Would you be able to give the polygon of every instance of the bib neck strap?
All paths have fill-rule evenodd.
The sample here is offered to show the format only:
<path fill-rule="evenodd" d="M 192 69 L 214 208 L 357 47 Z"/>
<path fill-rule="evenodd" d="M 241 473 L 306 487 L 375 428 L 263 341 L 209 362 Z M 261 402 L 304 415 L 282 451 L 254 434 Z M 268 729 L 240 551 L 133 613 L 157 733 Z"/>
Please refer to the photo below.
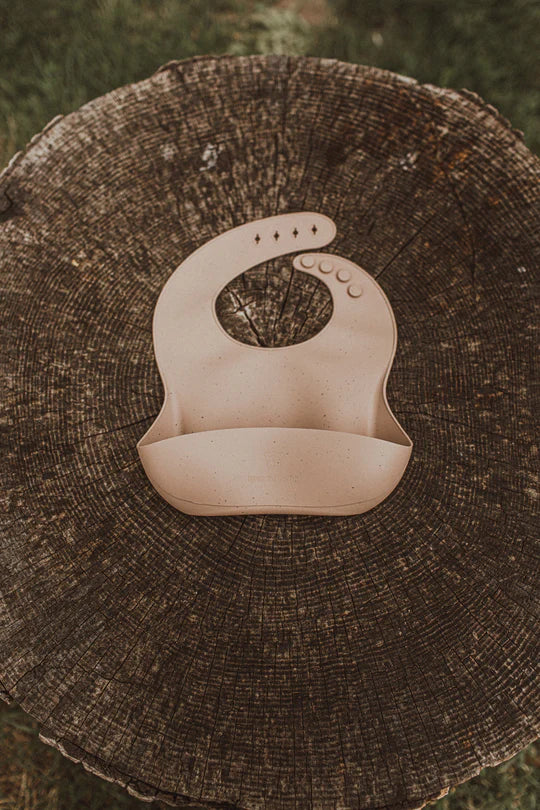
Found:
<path fill-rule="evenodd" d="M 290 214 L 283 214 L 251 222 L 238 226 L 215 237 L 197 249 L 181 263 L 165 284 L 156 304 L 153 322 L 154 349 L 163 377 L 168 375 L 168 357 L 174 362 L 175 353 L 170 350 L 171 336 L 177 335 L 179 311 L 182 315 L 183 353 L 197 352 L 209 338 L 225 346 L 231 339 L 216 321 L 214 308 L 215 300 L 223 288 L 235 277 L 264 262 L 295 251 L 315 250 L 333 241 L 337 227 L 329 217 L 311 211 Z"/>

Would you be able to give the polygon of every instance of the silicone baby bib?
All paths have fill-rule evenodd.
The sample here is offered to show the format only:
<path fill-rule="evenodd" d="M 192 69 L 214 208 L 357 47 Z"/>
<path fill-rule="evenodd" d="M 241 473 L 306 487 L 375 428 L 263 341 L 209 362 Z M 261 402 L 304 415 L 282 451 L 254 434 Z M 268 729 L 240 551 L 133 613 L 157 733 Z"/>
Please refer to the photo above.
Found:
<path fill-rule="evenodd" d="M 182 262 L 165 283 L 156 305 L 153 322 L 154 351 L 166 394 L 158 417 L 136 446 L 146 473 L 158 493 L 175 508 L 191 514 L 285 513 L 328 515 L 358 514 L 373 508 L 389 495 L 401 479 L 411 455 L 412 442 L 391 413 L 386 398 L 386 382 L 396 349 L 397 328 L 390 304 L 377 282 L 357 264 L 336 255 L 316 251 L 333 240 L 337 229 L 330 218 L 314 212 L 301 212 L 252 221 L 227 231 L 205 243 Z M 327 324 L 311 339 L 289 346 L 267 348 L 243 344 L 229 335 L 220 324 L 215 311 L 215 299 L 231 279 L 262 262 L 298 250 L 309 251 L 295 257 L 293 267 L 324 280 L 333 295 L 333 313 Z"/>

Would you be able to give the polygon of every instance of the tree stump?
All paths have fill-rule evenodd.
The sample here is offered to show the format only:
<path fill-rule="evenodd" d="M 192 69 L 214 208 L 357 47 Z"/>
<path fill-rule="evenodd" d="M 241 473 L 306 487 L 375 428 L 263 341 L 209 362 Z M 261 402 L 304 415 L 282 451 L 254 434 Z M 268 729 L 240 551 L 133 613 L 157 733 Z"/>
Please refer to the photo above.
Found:
<path fill-rule="evenodd" d="M 536 487 L 532 372 L 535 346 L 533 280 L 540 256 L 539 163 L 499 113 L 469 92 L 444 90 L 372 68 L 315 58 L 225 56 L 170 63 L 141 83 L 116 90 L 51 123 L 0 177 L 3 419 L 0 664 L 1 690 L 42 724 L 42 738 L 88 769 L 126 787 L 133 795 L 186 807 L 411 810 L 518 751 L 538 734 Z M 397 489 L 377 509 L 345 518 L 271 515 L 193 517 L 174 510 L 153 490 L 138 459 L 135 444 L 160 411 L 162 389 L 153 355 L 151 321 L 158 293 L 181 260 L 214 235 L 255 218 L 302 210 L 320 211 L 335 220 L 339 233 L 327 251 L 347 256 L 376 277 L 390 299 L 398 326 L 398 350 L 387 388 L 390 408 L 414 441 L 413 456 Z M 293 269 L 289 255 L 237 277 L 220 295 L 219 318 L 234 337 L 259 345 L 285 345 L 308 337 L 323 326 L 332 303 L 325 285 Z"/>

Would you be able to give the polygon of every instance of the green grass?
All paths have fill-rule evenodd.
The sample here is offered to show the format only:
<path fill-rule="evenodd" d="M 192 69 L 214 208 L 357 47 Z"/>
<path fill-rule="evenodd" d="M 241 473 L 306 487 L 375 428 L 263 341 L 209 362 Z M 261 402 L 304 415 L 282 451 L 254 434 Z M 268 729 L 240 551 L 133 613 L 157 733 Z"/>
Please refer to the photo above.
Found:
<path fill-rule="evenodd" d="M 189 0 L 29 0 L 0 0 L 0 164 L 21 147 L 54 116 L 67 113 L 91 99 L 119 86 L 145 78 L 167 61 L 203 53 L 221 53 L 233 40 L 233 22 L 239 9 L 236 0 L 215 0 L 204 2 Z"/>
<path fill-rule="evenodd" d="M 526 143 L 533 151 L 540 152 L 540 2 L 536 0 L 442 0 L 334 0 L 331 4 L 337 16 L 337 24 L 321 33 L 317 43 L 318 51 L 350 61 L 371 64 L 413 77 L 422 82 L 457 89 L 466 88 L 477 93 L 509 119 L 514 127 L 524 131 Z"/>
<path fill-rule="evenodd" d="M 273 1 L 257 2 L 250 0 L 0 0 L 0 167 L 56 114 L 66 113 L 113 88 L 146 77 L 166 61 L 206 53 L 285 53 L 329 56 L 384 67 L 437 85 L 474 90 L 495 106 L 524 134 L 531 149 L 540 151 L 540 1 L 531 0 L 454 0 L 451 4 L 438 0 L 284 0 L 277 7 Z M 302 13 L 313 4 L 328 11 L 313 25 Z"/>
<path fill-rule="evenodd" d="M 284 53 L 318 55 L 371 64 L 409 75 L 423 82 L 476 91 L 524 131 L 529 147 L 540 152 L 540 3 L 536 0 L 454 0 L 451 4 L 438 0 L 331 0 L 302 0 L 279 3 L 241 0 L 0 0 L 0 167 L 56 114 L 66 113 L 117 86 L 146 77 L 165 62 L 205 53 Z M 0 702 L 0 810 L 97 810 L 149 807 L 121 790 L 91 775 L 38 740 L 36 723 L 15 706 L 7 707 Z M 440 810 L 535 810 L 540 804 L 540 747 L 533 745 L 500 767 L 487 770 L 432 806 Z M 305 14 L 316 1 L 318 15 Z"/>

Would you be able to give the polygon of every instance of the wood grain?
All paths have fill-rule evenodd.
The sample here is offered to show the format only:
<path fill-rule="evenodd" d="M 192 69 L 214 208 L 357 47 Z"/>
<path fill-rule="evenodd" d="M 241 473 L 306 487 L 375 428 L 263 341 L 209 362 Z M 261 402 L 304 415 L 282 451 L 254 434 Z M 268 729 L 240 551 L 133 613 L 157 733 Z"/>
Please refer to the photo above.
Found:
<path fill-rule="evenodd" d="M 142 796 L 180 806 L 286 810 L 412 810 L 481 770 L 513 755 L 538 734 L 538 560 L 534 364 L 536 347 L 534 282 L 540 258 L 539 162 L 501 116 L 473 94 L 420 85 L 391 73 L 316 57 L 202 57 L 167 65 L 146 81 L 117 90 L 50 124 L 0 176 L 2 444 L 2 533 L 0 543 L 0 691 L 41 722 L 43 738 L 88 768 Z M 161 500 L 146 478 L 134 446 L 160 409 L 162 391 L 152 349 L 151 321 L 156 298 L 172 270 L 195 248 L 224 230 L 258 217 L 299 210 L 318 210 L 336 220 L 339 234 L 329 250 L 353 259 L 376 277 L 392 303 L 400 339 L 388 390 L 391 409 L 415 442 L 411 462 L 397 490 L 377 508 L 358 517 L 248 516 L 209 518 L 185 516 Z M 300 272 L 291 276 L 290 257 L 283 257 L 236 278 L 220 297 L 220 319 L 238 339 L 280 346 L 307 337 L 329 317 L 327 289 Z"/>

